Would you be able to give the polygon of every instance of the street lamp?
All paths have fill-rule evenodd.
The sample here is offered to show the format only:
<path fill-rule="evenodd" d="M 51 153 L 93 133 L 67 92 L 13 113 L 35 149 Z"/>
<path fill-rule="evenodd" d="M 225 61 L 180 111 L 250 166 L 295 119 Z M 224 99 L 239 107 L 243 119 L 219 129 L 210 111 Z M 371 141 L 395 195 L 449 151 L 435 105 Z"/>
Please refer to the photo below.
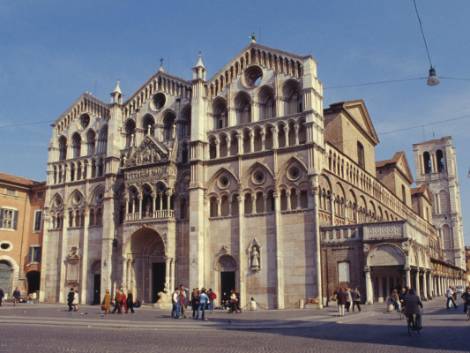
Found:
<path fill-rule="evenodd" d="M 429 74 L 427 80 L 427 85 L 430 86 L 435 86 L 439 84 L 440 82 L 440 81 L 437 76 L 435 68 L 431 66 L 429 70 Z"/>

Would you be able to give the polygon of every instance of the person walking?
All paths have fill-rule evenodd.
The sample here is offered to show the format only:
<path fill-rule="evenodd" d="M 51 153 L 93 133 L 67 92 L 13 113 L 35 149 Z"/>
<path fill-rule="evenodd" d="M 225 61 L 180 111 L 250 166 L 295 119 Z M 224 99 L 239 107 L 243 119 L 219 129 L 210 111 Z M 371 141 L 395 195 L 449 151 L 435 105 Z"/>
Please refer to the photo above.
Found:
<path fill-rule="evenodd" d="M 121 289 L 121 311 L 125 312 L 126 313 L 128 312 L 127 303 L 127 297 L 123 289 Z"/>
<path fill-rule="evenodd" d="M 457 306 L 454 298 L 454 294 L 455 294 L 451 286 L 450 285 L 446 291 L 446 299 L 447 297 L 446 305 L 447 311 L 448 309 L 449 311 L 451 303 L 454 307 L 454 309 L 457 309 Z"/>
<path fill-rule="evenodd" d="M 352 297 L 351 290 L 348 286 L 348 288 L 346 288 L 346 301 L 345 308 L 348 313 L 349 313 L 351 305 L 352 305 Z"/>
<path fill-rule="evenodd" d="M 199 318 L 202 320 L 207 321 L 205 314 L 206 306 L 207 306 L 209 302 L 209 298 L 206 292 L 206 288 L 202 288 L 201 293 L 199 297 L 199 304 L 196 319 L 200 319 Z"/>
<path fill-rule="evenodd" d="M 230 295 L 229 299 L 230 303 L 230 307 L 229 312 L 232 313 L 236 312 L 237 313 L 239 312 L 238 309 L 239 308 L 238 299 L 237 295 L 234 289 L 232 289 Z"/>
<path fill-rule="evenodd" d="M 73 288 L 70 288 L 70 292 L 69 290 L 67 297 L 68 310 L 69 312 L 73 311 L 73 304 L 75 293 Z"/>
<path fill-rule="evenodd" d="M 214 309 L 214 304 L 217 297 L 216 293 L 210 288 L 207 293 L 207 294 L 209 298 L 209 309 L 212 313 Z"/>
<path fill-rule="evenodd" d="M 191 294 L 190 305 L 191 303 L 192 311 L 192 318 L 195 319 L 196 319 L 197 312 L 199 305 L 199 296 L 200 294 L 198 289 L 196 288 L 194 288 Z"/>
<path fill-rule="evenodd" d="M 470 302 L 470 287 L 468 286 L 467 285 L 466 290 L 462 295 L 461 298 L 463 299 L 464 309 L 464 313 L 467 313 L 468 308 L 469 310 Z"/>
<path fill-rule="evenodd" d="M 133 315 L 134 313 L 134 303 L 133 296 L 132 292 L 129 292 L 127 296 L 126 305 L 126 315 L 128 312 L 129 309 Z"/>
<path fill-rule="evenodd" d="M 179 319 L 180 315 L 179 300 L 179 289 L 177 288 L 176 287 L 172 295 L 172 306 L 171 317 L 175 319 Z"/>
<path fill-rule="evenodd" d="M 187 297 L 186 292 L 186 288 L 182 285 L 180 285 L 179 290 L 178 300 L 179 304 L 180 312 L 180 317 L 182 318 L 186 318 L 186 299 Z"/>
<path fill-rule="evenodd" d="M 12 296 L 13 298 L 13 305 L 16 306 L 16 304 L 20 302 L 21 294 L 21 293 L 18 287 L 16 287 L 14 291 Z"/>
<path fill-rule="evenodd" d="M 340 318 L 341 317 L 343 317 L 345 313 L 345 306 L 347 298 L 347 295 L 345 290 L 341 287 L 339 287 L 335 293 L 336 298 L 337 302 L 338 310 Z"/>
<path fill-rule="evenodd" d="M 400 313 L 401 309 L 400 297 L 396 289 L 394 289 L 391 294 L 390 298 L 395 310 Z"/>
<path fill-rule="evenodd" d="M 361 295 L 358 289 L 359 288 L 355 288 L 353 292 L 351 293 L 353 302 L 352 306 L 352 310 L 353 312 L 355 311 L 355 307 L 357 307 L 358 311 L 361 312 L 360 301 L 361 303 Z"/>
<path fill-rule="evenodd" d="M 79 294 L 77 289 L 76 289 L 73 294 L 73 300 L 72 304 L 73 308 L 73 311 L 78 311 L 79 309 Z"/>
<path fill-rule="evenodd" d="M 110 292 L 107 288 L 104 296 L 101 308 L 104 312 L 104 314 L 109 314 L 111 305 L 111 297 Z"/>
<path fill-rule="evenodd" d="M 5 295 L 3 290 L 4 289 L 0 288 L 0 308 L 2 305 L 3 299 Z"/>
<path fill-rule="evenodd" d="M 114 307 L 112 312 L 113 314 L 117 312 L 120 314 L 122 314 L 121 301 L 122 303 L 121 297 L 121 293 L 119 289 L 117 289 L 116 292 L 115 296 Z"/>

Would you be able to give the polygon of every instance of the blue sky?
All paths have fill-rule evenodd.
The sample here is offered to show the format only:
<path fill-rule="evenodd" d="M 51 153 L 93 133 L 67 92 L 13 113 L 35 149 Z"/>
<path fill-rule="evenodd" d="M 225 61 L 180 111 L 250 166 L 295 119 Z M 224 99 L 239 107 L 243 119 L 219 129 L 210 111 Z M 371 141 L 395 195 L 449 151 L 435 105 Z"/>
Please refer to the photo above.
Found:
<path fill-rule="evenodd" d="M 327 87 L 373 81 L 425 76 L 429 68 L 411 0 L 381 1 L 374 0 L 274 1 L 241 0 L 233 1 L 177 1 L 83 0 L 79 1 L 27 0 L 0 0 L 0 127 L 0 171 L 44 180 L 50 127 L 46 122 L 56 119 L 83 91 L 89 91 L 107 102 L 116 79 L 120 79 L 124 94 L 128 96 L 158 69 L 160 57 L 164 57 L 166 71 L 189 79 L 198 51 L 202 51 L 210 77 L 248 43 L 251 31 L 257 33 L 259 43 L 301 54 L 312 54 L 318 62 L 319 75 L 325 87 L 325 106 L 334 101 L 362 98 L 366 103 L 382 143 L 377 148 L 377 159 L 390 158 L 396 150 L 406 150 L 409 161 L 413 165 L 411 145 L 422 140 L 452 134 L 457 150 L 465 222 L 470 219 L 470 180 L 466 175 L 470 165 L 469 119 L 462 120 L 389 134 L 380 134 L 393 130 L 461 116 L 470 115 L 470 81 L 443 80 L 440 86 L 429 87 L 419 80 L 385 85 L 335 89 Z M 470 2 L 463 0 L 417 0 L 435 67 L 441 76 L 470 78 L 468 24 Z M 24 126 L 4 127 L 4 125 L 25 122 Z"/>

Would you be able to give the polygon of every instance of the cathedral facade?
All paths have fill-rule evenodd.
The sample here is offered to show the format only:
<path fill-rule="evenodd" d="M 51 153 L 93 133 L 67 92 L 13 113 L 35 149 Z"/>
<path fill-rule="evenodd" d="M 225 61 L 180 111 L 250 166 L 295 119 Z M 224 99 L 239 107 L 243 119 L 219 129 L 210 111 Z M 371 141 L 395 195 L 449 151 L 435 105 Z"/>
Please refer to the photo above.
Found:
<path fill-rule="evenodd" d="M 64 302 L 68 287 L 79 288 L 81 303 L 98 303 L 106 290 L 123 288 L 145 303 L 156 302 L 159 292 L 170 291 L 178 285 L 212 288 L 221 296 L 233 289 L 240 293 L 242 307 L 251 296 L 264 308 L 298 307 L 303 302 L 322 305 L 337 285 L 344 283 L 362 288 L 369 302 L 382 299 L 390 285 L 400 283 L 420 285 L 426 295 L 444 277 L 459 280 L 456 267 L 445 272 L 447 264 L 441 257 L 439 236 L 431 222 L 432 199 L 427 188 L 413 189 L 411 173 L 403 153 L 397 153 L 392 159 L 375 163 L 375 148 L 379 140 L 363 101 L 340 102 L 323 111 L 323 91 L 314 58 L 265 47 L 253 41 L 209 80 L 201 56 L 192 69 L 192 81 L 169 75 L 162 67 L 125 101 L 118 83 L 111 95 L 113 101 L 108 105 L 86 92 L 54 123 L 49 150 L 41 297 L 45 302 Z M 433 258 L 443 269 L 441 277 L 433 276 Z"/>

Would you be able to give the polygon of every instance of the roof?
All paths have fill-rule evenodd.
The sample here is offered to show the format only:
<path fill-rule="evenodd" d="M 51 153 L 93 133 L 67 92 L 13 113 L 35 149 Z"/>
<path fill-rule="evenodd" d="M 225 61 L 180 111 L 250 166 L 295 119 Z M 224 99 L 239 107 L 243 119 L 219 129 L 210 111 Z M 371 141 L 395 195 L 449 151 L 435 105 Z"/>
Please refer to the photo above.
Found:
<path fill-rule="evenodd" d="M 385 168 L 390 166 L 398 169 L 405 178 L 410 184 L 413 182 L 413 177 L 407 161 L 405 152 L 400 151 L 395 153 L 391 159 L 379 161 L 376 162 L 376 169 L 380 169 Z"/>
<path fill-rule="evenodd" d="M 413 144 L 413 146 L 425 145 L 429 144 L 444 143 L 450 140 L 451 141 L 452 141 L 452 137 L 450 136 L 443 136 L 443 137 L 435 139 L 433 139 L 417 143 Z"/>
<path fill-rule="evenodd" d="M 30 187 L 37 186 L 43 184 L 45 184 L 45 182 L 40 182 L 25 178 L 24 177 L 16 176 L 0 172 L 0 183 L 5 183 L 12 184 L 17 186 L 26 187 Z"/>
<path fill-rule="evenodd" d="M 349 118 L 354 125 L 367 136 L 374 145 L 376 145 L 379 143 L 379 139 L 366 106 L 364 100 L 361 99 L 357 100 L 343 101 L 330 104 L 328 108 L 323 111 L 325 115 L 333 114 L 337 114 L 341 112 L 345 113 L 345 116 Z"/>
<path fill-rule="evenodd" d="M 432 199 L 429 188 L 428 187 L 426 184 L 421 184 L 421 185 L 411 189 L 411 192 L 412 196 L 423 196 L 427 201 L 431 203 L 432 201 Z"/>

